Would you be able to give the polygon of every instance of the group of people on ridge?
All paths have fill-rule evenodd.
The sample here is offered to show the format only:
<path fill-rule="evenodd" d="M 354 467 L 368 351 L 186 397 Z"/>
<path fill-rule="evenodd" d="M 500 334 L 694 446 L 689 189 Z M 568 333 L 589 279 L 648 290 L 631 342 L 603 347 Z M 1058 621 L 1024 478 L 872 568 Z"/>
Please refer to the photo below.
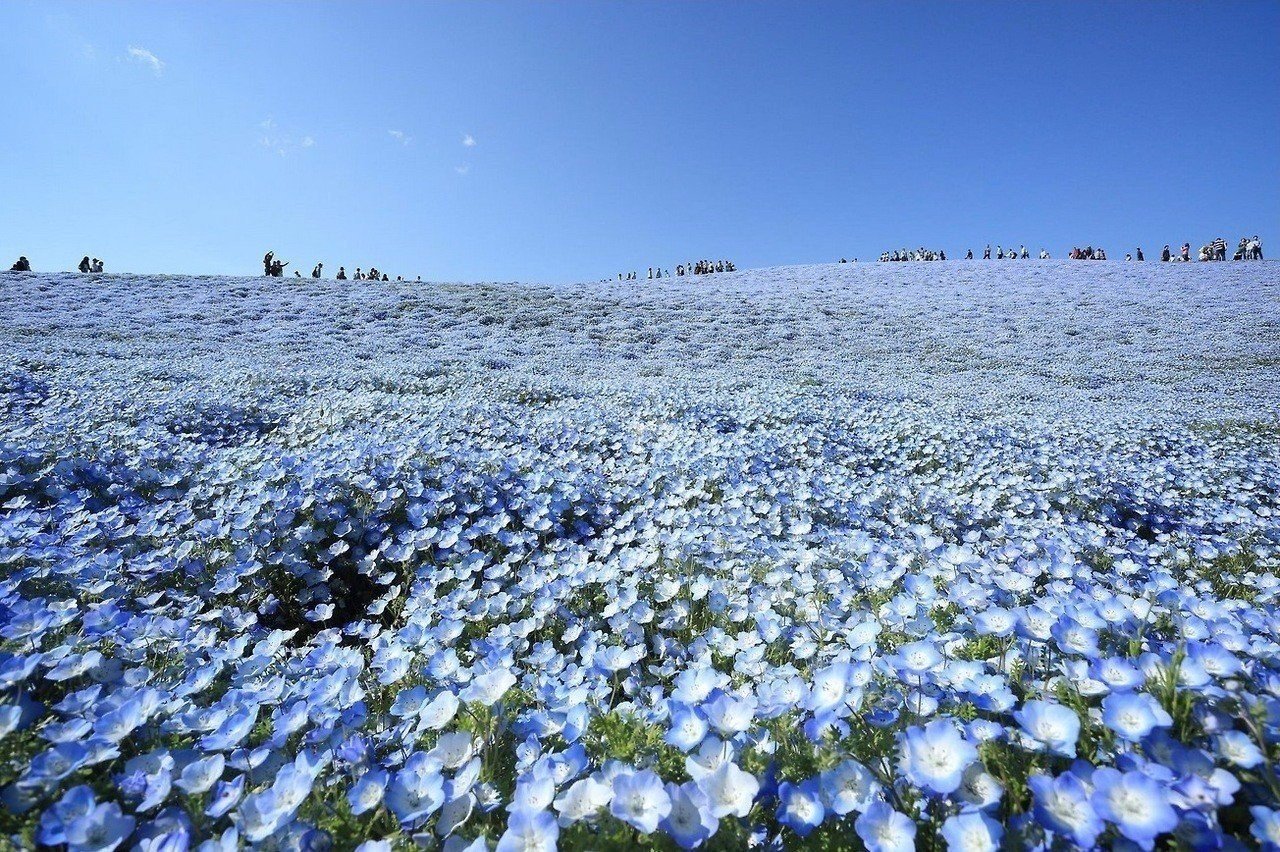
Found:
<path fill-rule="evenodd" d="M 1245 237 L 1241 237 L 1236 247 L 1232 260 L 1236 261 L 1247 260 L 1262 260 L 1263 258 L 1260 239 L 1255 235 L 1252 239 Z M 1199 253 L 1199 261 L 1227 261 L 1227 243 L 1223 238 L 1219 237 L 1200 248 Z"/>
<path fill-rule="evenodd" d="M 935 251 L 921 247 L 916 250 L 901 249 L 890 252 L 882 252 L 879 258 L 879 262 L 931 261 L 939 260 L 943 261 L 947 260 L 945 251 L 939 250 Z"/>
<path fill-rule="evenodd" d="M 1073 247 L 1069 254 L 1069 258 L 1075 260 L 1106 260 L 1107 256 L 1105 251 L 1102 247 L 1096 248 L 1087 245 L 1085 248 Z M 1138 260 L 1143 260 L 1144 258 L 1141 248 L 1137 248 Z M 1127 255 L 1125 259 L 1130 259 Z"/>
<path fill-rule="evenodd" d="M 269 251 L 263 258 L 264 275 L 268 277 L 282 277 L 284 268 L 289 264 L 274 258 L 274 251 Z M 350 276 L 350 280 L 391 281 L 389 275 L 371 266 L 367 273 L 357 266 L 354 275 Z M 315 265 L 310 275 L 312 279 L 323 279 L 323 261 Z M 335 280 L 349 280 L 345 267 L 340 266 Z M 298 278 L 302 278 L 301 273 L 295 270 L 294 275 Z M 404 281 L 403 276 L 397 276 L 396 281 Z M 417 281 L 421 281 L 422 277 L 418 276 Z"/>
<path fill-rule="evenodd" d="M 736 267 L 731 261 L 723 260 L 718 261 L 700 260 L 700 261 L 677 265 L 675 275 L 682 277 L 688 275 L 701 275 L 736 271 Z M 660 267 L 648 267 L 648 280 L 667 278 L 672 277 L 671 270 Z M 638 280 L 637 272 L 618 273 L 618 281 L 631 281 Z"/>
<path fill-rule="evenodd" d="M 104 262 L 96 257 L 91 260 L 89 256 L 84 256 L 79 265 L 78 268 L 81 273 L 102 273 L 104 270 Z"/>

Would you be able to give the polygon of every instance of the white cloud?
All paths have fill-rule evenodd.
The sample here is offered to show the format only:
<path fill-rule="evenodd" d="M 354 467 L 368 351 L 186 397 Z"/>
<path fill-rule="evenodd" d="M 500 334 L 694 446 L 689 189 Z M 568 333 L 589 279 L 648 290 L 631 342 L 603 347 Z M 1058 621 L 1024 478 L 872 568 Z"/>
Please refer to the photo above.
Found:
<path fill-rule="evenodd" d="M 269 117 L 259 124 L 261 134 L 258 141 L 261 146 L 283 157 L 299 148 L 309 148 L 315 146 L 315 139 L 309 135 L 305 135 L 299 140 L 295 140 L 293 136 L 282 131 L 273 118 Z"/>
<path fill-rule="evenodd" d="M 465 175 L 469 173 L 470 167 L 469 165 L 463 164 L 454 167 L 455 172 L 461 175 Z"/>
<path fill-rule="evenodd" d="M 464 134 L 462 140 L 462 145 L 468 148 L 476 146 L 476 141 L 472 135 L 468 134 Z"/>
<path fill-rule="evenodd" d="M 166 64 L 149 50 L 133 46 L 129 46 L 127 51 L 129 58 L 133 61 L 150 66 L 153 71 L 157 76 L 161 75 Z"/>
<path fill-rule="evenodd" d="M 412 137 L 407 135 L 401 130 L 388 130 L 389 135 L 394 139 L 404 145 L 409 145 L 412 140 Z"/>

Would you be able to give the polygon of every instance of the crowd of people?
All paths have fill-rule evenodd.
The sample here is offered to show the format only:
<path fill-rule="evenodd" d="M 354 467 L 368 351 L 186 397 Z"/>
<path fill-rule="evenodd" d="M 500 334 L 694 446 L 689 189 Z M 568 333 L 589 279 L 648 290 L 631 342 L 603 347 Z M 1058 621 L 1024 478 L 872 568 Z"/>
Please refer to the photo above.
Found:
<path fill-rule="evenodd" d="M 1256 234 L 1253 238 L 1241 237 L 1236 247 L 1232 260 L 1236 261 L 1247 260 L 1263 260 L 1261 243 L 1259 238 Z M 1199 253 L 1199 261 L 1226 261 L 1228 245 L 1224 238 L 1218 237 L 1210 243 L 1201 247 Z"/>
<path fill-rule="evenodd" d="M 915 250 L 904 249 L 881 253 L 879 262 L 922 261 L 947 260 L 946 253 L 941 250 L 933 251 L 922 247 Z M 1231 260 L 1263 260 L 1262 246 L 1259 237 L 1255 235 L 1251 238 L 1241 237 Z M 1201 261 L 1226 261 L 1228 245 L 1221 237 L 1201 247 L 1197 257 Z M 1071 260 L 1108 260 L 1106 250 L 1100 247 L 1072 247 L 1068 255 Z M 1162 251 L 1161 262 L 1190 262 L 1192 258 L 1190 243 L 1184 243 L 1180 252 L 1174 253 L 1167 244 Z M 1030 253 L 1024 244 L 1017 250 L 1011 249 L 1006 252 L 1000 244 L 996 246 L 994 259 L 1030 259 Z M 1134 253 L 1125 253 L 1125 261 L 1145 261 L 1145 255 L 1141 247 L 1137 247 Z M 990 260 L 994 257 L 991 246 L 987 245 L 982 254 L 982 260 Z M 1039 259 L 1046 260 L 1052 256 L 1042 247 L 1038 255 Z M 967 250 L 965 260 L 974 260 L 974 251 Z M 842 257 L 840 263 L 848 262 Z"/>
<path fill-rule="evenodd" d="M 945 252 L 941 250 L 935 251 L 921 247 L 915 250 L 902 249 L 889 252 L 882 252 L 879 258 L 879 262 L 926 261 L 947 260 Z"/>
<path fill-rule="evenodd" d="M 335 278 L 337 280 L 363 280 L 388 282 L 392 280 L 388 274 L 371 265 L 366 273 L 361 267 L 357 267 L 353 275 L 348 276 L 344 266 L 340 266 Z M 271 277 L 283 277 L 284 268 L 288 266 L 288 262 L 283 262 L 275 258 L 273 251 L 269 251 L 263 258 L 264 276 Z M 323 262 L 318 262 L 313 268 L 310 274 L 310 279 L 323 279 Z M 398 275 L 394 280 L 399 281 L 405 281 L 403 276 Z M 294 274 L 296 278 L 304 277 L 295 269 Z M 418 276 L 415 281 L 420 282 L 422 277 Z"/>
<path fill-rule="evenodd" d="M 708 260 L 702 260 L 676 266 L 675 276 L 680 277 L 696 275 L 703 275 L 736 271 L 736 267 L 733 262 L 725 260 L 712 261 Z M 660 267 L 648 267 L 648 280 L 652 280 L 672 277 L 672 271 Z M 638 273 L 634 272 L 618 273 L 617 280 L 622 281 L 633 281 L 638 280 Z"/>
<path fill-rule="evenodd" d="M 678 277 L 737 271 L 734 263 L 726 260 L 702 260 L 677 265 L 674 275 Z M 946 251 L 921 248 L 913 250 L 903 249 L 883 252 L 879 257 L 879 262 L 928 261 L 946 261 Z M 1241 237 L 1231 258 L 1236 261 L 1263 260 L 1262 245 L 1258 235 Z M 1199 248 L 1198 261 L 1227 261 L 1228 243 L 1219 237 Z M 366 273 L 358 266 L 351 277 L 341 265 L 335 277 L 339 280 L 391 281 L 389 274 L 371 266 Z M 283 277 L 288 263 L 275 257 L 274 251 L 268 251 L 263 258 L 264 277 Z M 1105 249 L 1087 246 L 1072 248 L 1068 256 L 1072 260 L 1107 260 Z M 1173 252 L 1168 244 L 1161 251 L 1161 262 L 1192 262 L 1191 244 L 1184 242 L 1179 252 Z M 1029 259 L 1030 254 L 1025 245 L 1005 251 L 1001 245 L 996 245 L 994 259 Z M 104 273 L 104 261 L 85 255 L 77 266 L 81 273 Z M 648 267 L 648 280 L 672 278 L 672 271 L 660 267 Z M 27 257 L 22 256 L 10 268 L 10 272 L 29 272 L 33 269 Z M 1135 253 L 1125 255 L 1125 261 L 1145 261 L 1145 254 L 1140 246 Z M 315 280 L 323 277 L 323 263 L 316 263 L 309 276 Z M 618 281 L 638 281 L 638 273 L 618 273 Z M 994 256 L 989 243 L 982 252 L 982 260 L 990 260 Z M 1041 259 L 1050 259 L 1050 255 L 1043 247 L 1037 256 Z M 968 249 L 964 259 L 974 260 L 974 252 Z M 301 272 L 294 270 L 294 277 L 302 278 Z M 396 276 L 395 281 L 404 281 L 404 276 Z M 840 263 L 848 263 L 842 257 Z"/>

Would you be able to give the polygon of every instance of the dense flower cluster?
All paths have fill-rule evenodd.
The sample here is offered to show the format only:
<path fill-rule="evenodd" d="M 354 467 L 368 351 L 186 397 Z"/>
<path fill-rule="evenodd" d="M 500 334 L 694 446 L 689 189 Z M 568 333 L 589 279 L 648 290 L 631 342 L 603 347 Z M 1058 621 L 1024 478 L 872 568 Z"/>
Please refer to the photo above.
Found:
<path fill-rule="evenodd" d="M 233 279 L 118 278 L 96 282 L 92 300 L 73 278 L 29 276 L 0 288 L 0 665 L 0 830 L 14 845 L 89 850 L 473 849 L 802 846 L 881 850 L 1106 847 L 1148 849 L 1171 837 L 1193 848 L 1280 847 L 1280 424 L 1280 334 L 1262 306 L 1280 303 L 1280 284 L 1263 269 L 1073 270 L 1066 264 L 990 270 L 847 266 L 740 274 L 715 283 L 611 293 L 605 286 L 344 289 L 346 282 L 265 285 Z"/>

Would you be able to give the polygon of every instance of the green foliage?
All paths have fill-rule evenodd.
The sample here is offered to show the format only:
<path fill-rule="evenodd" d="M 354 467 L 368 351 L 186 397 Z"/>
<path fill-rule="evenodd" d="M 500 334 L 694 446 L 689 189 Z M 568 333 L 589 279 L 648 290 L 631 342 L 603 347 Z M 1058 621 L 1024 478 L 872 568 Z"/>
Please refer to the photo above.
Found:
<path fill-rule="evenodd" d="M 583 742 L 589 754 L 598 761 L 616 759 L 638 767 L 650 767 L 666 781 L 681 783 L 688 779 L 684 754 L 663 740 L 664 730 L 656 725 L 648 725 L 632 714 L 611 712 L 592 719 L 583 737 Z"/>

